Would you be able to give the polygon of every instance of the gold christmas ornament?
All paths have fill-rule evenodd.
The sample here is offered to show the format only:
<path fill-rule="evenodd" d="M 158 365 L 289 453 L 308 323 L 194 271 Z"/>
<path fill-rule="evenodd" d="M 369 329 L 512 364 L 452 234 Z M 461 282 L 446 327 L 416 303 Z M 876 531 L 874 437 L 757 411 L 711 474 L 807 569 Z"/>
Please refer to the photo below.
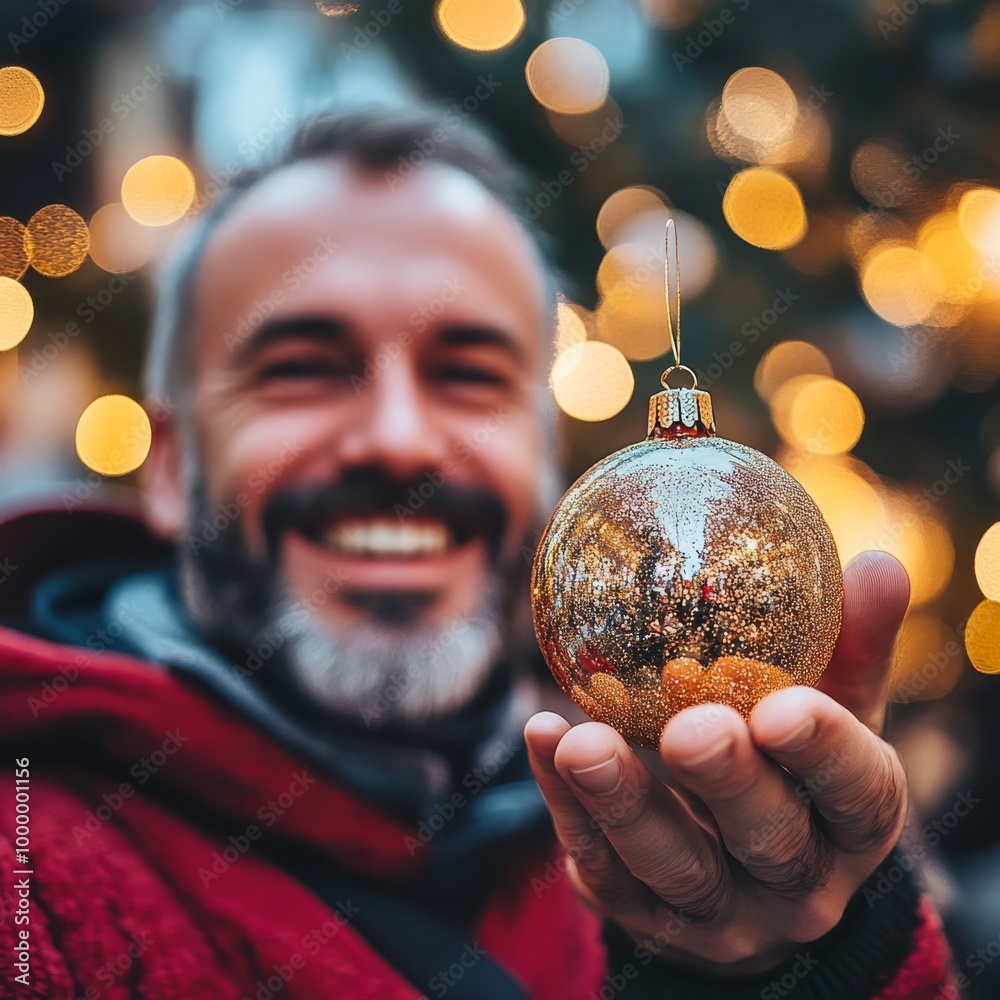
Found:
<path fill-rule="evenodd" d="M 594 719 L 611 725 L 634 744 L 655 749 L 666 722 L 685 707 L 708 702 L 731 705 L 746 718 L 768 693 L 795 684 L 814 685 L 828 664 L 840 629 L 844 581 L 830 528 L 804 489 L 779 465 L 755 449 L 716 436 L 710 395 L 698 389 L 695 374 L 680 364 L 680 293 L 677 273 L 677 322 L 667 312 L 674 363 L 662 376 L 664 391 L 651 397 L 647 439 L 608 456 L 585 473 L 565 494 L 547 524 L 533 562 L 531 589 L 534 629 L 548 667 L 567 694 Z M 683 372 L 693 381 L 690 388 L 670 388 L 668 377 Z"/>

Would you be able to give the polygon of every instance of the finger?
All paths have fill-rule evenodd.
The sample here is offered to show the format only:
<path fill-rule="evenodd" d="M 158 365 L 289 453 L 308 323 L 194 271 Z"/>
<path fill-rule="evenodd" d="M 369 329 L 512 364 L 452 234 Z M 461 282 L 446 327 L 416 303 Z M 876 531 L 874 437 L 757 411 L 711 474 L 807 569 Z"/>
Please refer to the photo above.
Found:
<path fill-rule="evenodd" d="M 796 792 L 795 784 L 783 770 L 761 754 L 751 740 L 747 724 L 735 710 L 726 706 L 704 705 L 686 709 L 673 718 L 665 728 L 660 747 L 662 757 L 677 779 L 710 808 L 728 850 L 757 882 L 773 892 L 797 896 L 810 893 L 825 883 L 832 869 L 831 851 L 814 824 L 807 798 Z"/>
<path fill-rule="evenodd" d="M 850 562 L 845 570 L 843 616 L 839 638 L 830 664 L 817 686 L 849 710 L 876 732 L 881 730 L 885 708 L 885 679 L 891 664 L 895 640 L 909 601 L 909 581 L 904 568 L 893 556 L 883 552 L 864 552 Z"/>
<path fill-rule="evenodd" d="M 579 889 L 583 890 L 593 908 L 617 913 L 643 909 L 651 903 L 652 893 L 635 878 L 610 844 L 597 822 L 579 801 L 556 770 L 554 759 L 557 746 L 571 727 L 563 718 L 553 712 L 541 712 L 531 718 L 524 729 L 529 761 L 552 817 L 556 834 L 570 862 L 567 873 Z"/>
<path fill-rule="evenodd" d="M 584 723 L 565 734 L 556 750 L 554 764 L 560 776 L 565 780 L 582 806 L 594 817 L 631 873 L 669 906 L 682 911 L 692 919 L 708 920 L 720 917 L 730 904 L 734 886 L 719 845 L 697 824 L 675 794 L 652 775 L 617 732 L 600 723 Z"/>
<path fill-rule="evenodd" d="M 844 707 L 826 695 L 811 688 L 793 687 L 771 694 L 760 703 L 750 721 L 750 733 L 757 746 L 803 782 L 831 840 L 845 851 L 862 854 L 881 852 L 883 857 L 898 840 L 905 816 L 905 777 L 894 751 Z"/>

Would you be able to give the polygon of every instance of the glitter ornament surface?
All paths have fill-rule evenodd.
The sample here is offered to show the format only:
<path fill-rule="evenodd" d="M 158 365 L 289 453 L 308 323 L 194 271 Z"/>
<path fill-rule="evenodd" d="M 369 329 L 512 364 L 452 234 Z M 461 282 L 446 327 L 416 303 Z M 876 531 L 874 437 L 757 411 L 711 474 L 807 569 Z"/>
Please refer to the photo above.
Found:
<path fill-rule="evenodd" d="M 710 401 L 705 393 L 682 389 L 658 394 L 651 399 L 649 439 L 616 452 L 590 469 L 566 493 L 547 525 L 534 560 L 531 589 L 534 629 L 548 666 L 566 693 L 592 717 L 610 725 L 639 746 L 655 749 L 668 718 L 690 705 L 710 702 L 729 704 L 746 717 L 768 693 L 795 684 L 814 685 L 829 662 L 840 628 L 844 582 L 835 546 L 826 522 L 802 487 L 770 458 L 746 446 L 714 436 Z"/>

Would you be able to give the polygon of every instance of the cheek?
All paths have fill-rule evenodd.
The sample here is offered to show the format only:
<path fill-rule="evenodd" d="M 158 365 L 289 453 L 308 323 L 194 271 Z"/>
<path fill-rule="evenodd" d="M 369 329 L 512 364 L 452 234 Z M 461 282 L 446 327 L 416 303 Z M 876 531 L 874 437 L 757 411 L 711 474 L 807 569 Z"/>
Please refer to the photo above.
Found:
<path fill-rule="evenodd" d="M 512 417 L 502 423 L 475 450 L 475 460 L 482 478 L 503 499 L 510 519 L 508 544 L 519 545 L 533 522 L 539 503 L 544 458 L 539 424 L 536 415 Z"/>
<path fill-rule="evenodd" d="M 303 411 L 256 417 L 244 414 L 242 419 L 215 429 L 213 443 L 205 448 L 206 459 L 204 473 L 212 506 L 235 503 L 243 513 L 243 534 L 251 551 L 257 551 L 262 541 L 262 508 L 271 496 L 294 480 L 306 458 L 315 455 L 324 435 L 317 428 L 324 426 L 318 414 Z"/>

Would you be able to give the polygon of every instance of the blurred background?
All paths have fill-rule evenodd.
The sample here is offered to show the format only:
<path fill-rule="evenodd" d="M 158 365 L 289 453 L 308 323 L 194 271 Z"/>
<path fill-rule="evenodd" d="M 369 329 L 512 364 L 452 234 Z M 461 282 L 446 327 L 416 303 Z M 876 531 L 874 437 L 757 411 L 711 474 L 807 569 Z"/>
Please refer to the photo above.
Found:
<path fill-rule="evenodd" d="M 1000 786 L 994 767 L 1000 744 L 1000 633 L 1000 291 L 1000 4 L 953 0 L 322 0 L 3 0 L 0 32 L 0 513 L 53 495 L 69 506 L 107 492 L 128 492 L 148 447 L 149 423 L 136 404 L 155 266 L 187 221 L 216 199 L 239 168 L 256 164 L 290 135 L 298 118 L 323 106 L 439 100 L 453 122 L 471 118 L 496 132 L 532 175 L 520 215 L 546 232 L 564 280 L 552 390 L 563 413 L 567 478 L 645 433 L 646 400 L 658 387 L 668 345 L 663 303 L 664 222 L 673 217 L 680 237 L 685 361 L 713 394 L 720 433 L 770 453 L 804 484 L 831 524 L 843 561 L 871 547 L 893 552 L 908 568 L 914 588 L 892 679 L 891 733 L 907 757 L 917 814 L 912 834 L 973 997 L 1000 996 Z M 107 450 L 133 421 L 128 449 Z"/>

